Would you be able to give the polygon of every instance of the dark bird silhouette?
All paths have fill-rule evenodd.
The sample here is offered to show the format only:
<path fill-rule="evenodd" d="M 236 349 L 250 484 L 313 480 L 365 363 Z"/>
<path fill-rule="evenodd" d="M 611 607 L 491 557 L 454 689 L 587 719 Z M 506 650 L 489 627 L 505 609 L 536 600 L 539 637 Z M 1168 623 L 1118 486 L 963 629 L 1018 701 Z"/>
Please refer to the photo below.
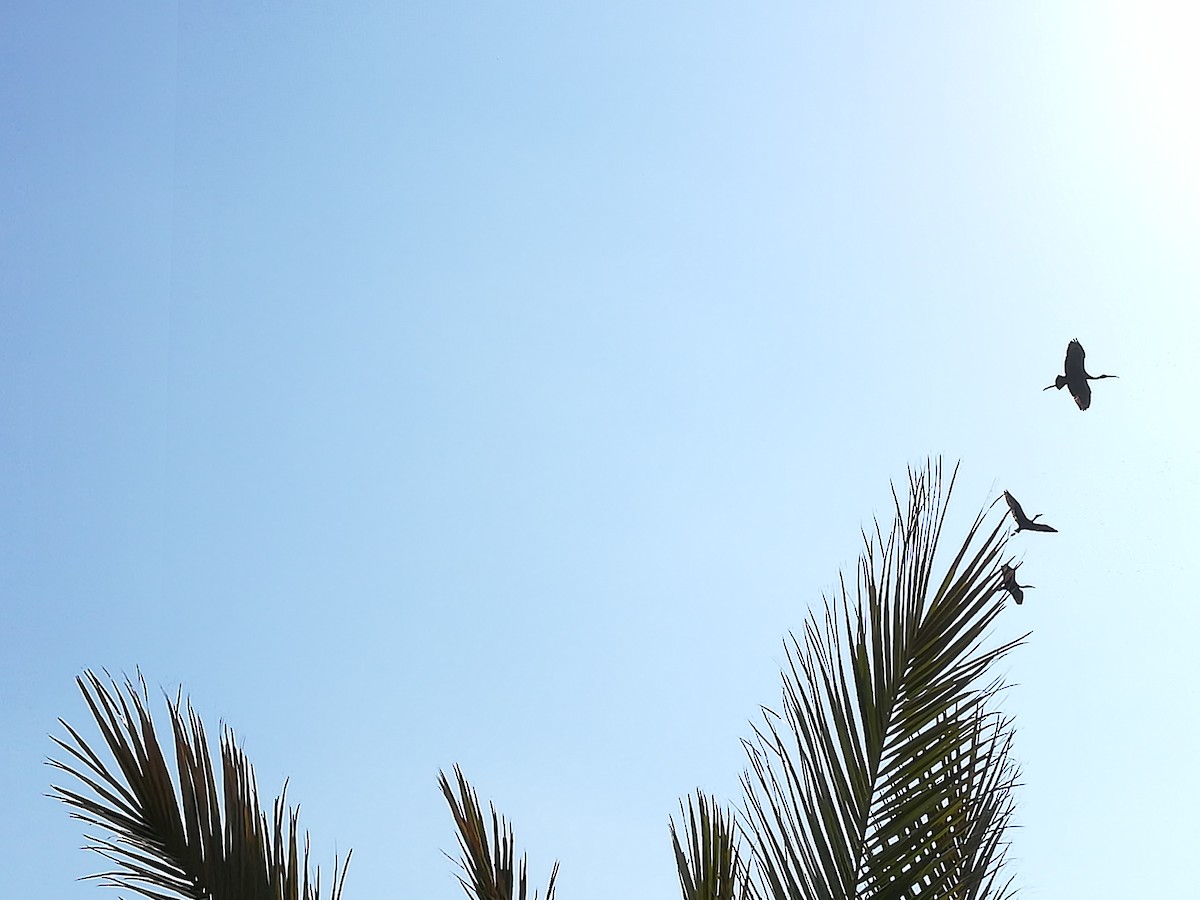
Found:
<path fill-rule="evenodd" d="M 1064 365 L 1064 374 L 1057 376 L 1054 384 L 1047 386 L 1044 390 L 1052 388 L 1060 389 L 1067 386 L 1080 411 L 1088 410 L 1091 402 L 1091 390 L 1088 381 L 1109 378 L 1117 378 L 1118 376 L 1105 374 L 1097 376 L 1088 375 L 1085 370 L 1085 351 L 1078 339 L 1072 339 L 1068 345 Z"/>
<path fill-rule="evenodd" d="M 1014 599 L 1017 605 L 1022 605 L 1024 596 L 1023 589 L 1034 589 L 1033 585 L 1018 585 L 1015 573 L 1021 564 L 1020 563 L 1015 567 L 1008 564 L 1002 564 L 1002 588 L 1010 593 Z"/>
<path fill-rule="evenodd" d="M 1017 524 L 1017 528 L 1014 533 L 1024 530 L 1058 533 L 1056 529 L 1044 523 L 1038 523 L 1034 521 L 1042 515 L 1038 514 L 1031 518 L 1026 515 L 1019 503 L 1008 491 L 1004 491 L 1004 497 Z"/>

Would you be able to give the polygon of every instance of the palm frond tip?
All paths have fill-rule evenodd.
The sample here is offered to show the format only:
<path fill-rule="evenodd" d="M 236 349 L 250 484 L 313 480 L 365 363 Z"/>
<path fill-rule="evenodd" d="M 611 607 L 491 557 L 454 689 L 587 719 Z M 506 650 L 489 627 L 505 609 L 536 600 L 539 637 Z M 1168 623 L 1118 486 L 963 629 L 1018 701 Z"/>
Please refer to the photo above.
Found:
<path fill-rule="evenodd" d="M 105 837 L 88 836 L 88 847 L 116 867 L 87 877 L 152 898 L 180 897 L 213 900 L 320 900 L 323 896 L 319 868 L 310 880 L 308 834 L 304 834 L 302 852 L 297 810 L 287 807 L 284 791 L 275 802 L 270 817 L 260 808 L 252 765 L 235 743 L 233 732 L 225 727 L 220 736 L 221 776 L 219 789 L 203 723 L 181 695 L 167 704 L 175 753 L 174 779 L 148 710 L 148 692 L 144 680 L 106 683 L 90 670 L 76 680 L 116 766 L 107 765 L 75 728 L 62 721 L 69 739 L 51 738 L 70 760 L 49 759 L 48 764 L 82 783 L 83 792 L 52 784 L 52 795 L 69 806 L 72 817 L 106 831 Z M 329 899 L 341 900 L 350 852 L 341 863 L 335 860 Z"/>
<path fill-rule="evenodd" d="M 681 888 L 684 900 L 752 900 L 757 897 L 746 858 L 742 852 L 734 818 L 703 793 L 697 792 L 694 799 L 689 797 L 686 805 L 680 803 L 682 838 L 672 819 L 669 826 Z"/>
<path fill-rule="evenodd" d="M 463 873 L 458 879 L 466 894 L 475 900 L 528 900 L 527 858 L 523 855 L 514 868 L 515 842 L 511 823 L 497 813 L 493 804 L 490 808 L 491 837 L 476 793 L 457 764 L 454 769 L 456 784 L 452 787 L 444 772 L 439 773 L 439 786 L 449 805 L 455 822 L 461 854 L 458 864 Z M 544 900 L 553 900 L 558 870 L 557 861 L 551 869 Z"/>

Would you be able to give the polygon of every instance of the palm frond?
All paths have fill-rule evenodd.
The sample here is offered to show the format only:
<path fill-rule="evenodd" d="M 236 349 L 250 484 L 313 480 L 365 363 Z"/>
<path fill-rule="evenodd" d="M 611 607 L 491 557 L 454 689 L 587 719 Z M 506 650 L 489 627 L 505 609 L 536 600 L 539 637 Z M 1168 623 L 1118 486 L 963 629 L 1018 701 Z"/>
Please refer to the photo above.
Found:
<path fill-rule="evenodd" d="M 458 840 L 462 856 L 458 863 L 465 875 L 457 876 L 467 895 L 475 900 L 527 900 L 527 861 L 524 854 L 514 870 L 515 842 L 511 824 L 490 805 L 491 819 L 491 839 L 476 792 L 456 764 L 454 771 L 456 777 L 457 795 L 443 771 L 439 773 L 439 785 L 451 809 L 458 835 Z M 557 861 L 552 868 L 544 900 L 553 900 L 558 869 Z"/>
<path fill-rule="evenodd" d="M 111 678 L 108 685 L 90 670 L 76 680 L 116 765 L 110 768 L 75 729 L 60 719 L 70 739 L 51 738 L 71 761 L 48 760 L 48 764 L 82 783 L 81 791 L 53 785 L 51 796 L 69 805 L 72 817 L 106 832 L 104 837 L 87 836 L 89 848 L 117 867 L 91 876 L 105 885 L 131 890 L 150 898 L 212 900 L 321 900 L 320 869 L 310 882 L 308 834 L 304 835 L 301 854 L 298 811 L 285 805 L 286 784 L 269 818 L 259 805 L 253 769 L 228 727 L 221 733 L 221 793 L 218 789 L 203 723 L 181 696 L 167 706 L 174 740 L 177 789 L 148 709 L 148 691 L 139 673 L 139 689 L 127 678 L 122 688 Z M 335 860 L 329 898 L 340 900 L 351 853 L 340 863 Z"/>
<path fill-rule="evenodd" d="M 754 886 L 740 848 L 734 819 L 710 798 L 698 791 L 694 799 L 689 796 L 686 808 L 681 801 L 681 823 L 686 844 L 681 840 L 673 819 L 669 826 L 684 900 L 756 900 Z"/>
<path fill-rule="evenodd" d="M 823 615 L 812 612 L 800 638 L 793 634 L 786 646 L 782 714 L 764 708 L 763 720 L 745 744 L 751 764 L 742 781 L 747 795 L 746 826 L 765 893 L 771 897 L 840 900 L 851 898 L 988 898 L 1005 896 L 1009 887 L 999 881 L 1017 771 L 1010 758 L 1011 723 L 994 712 L 993 700 L 1003 684 L 989 674 L 995 662 L 1025 639 L 984 647 L 984 635 L 1004 606 L 995 589 L 1006 538 L 1004 522 L 987 532 L 980 512 L 945 571 L 935 579 L 934 562 L 954 475 L 944 493 L 940 461 L 921 471 L 910 471 L 907 509 L 892 490 L 896 517 L 886 538 L 878 522 L 861 556 L 853 593 L 842 579 L 840 596 L 826 600 Z"/>

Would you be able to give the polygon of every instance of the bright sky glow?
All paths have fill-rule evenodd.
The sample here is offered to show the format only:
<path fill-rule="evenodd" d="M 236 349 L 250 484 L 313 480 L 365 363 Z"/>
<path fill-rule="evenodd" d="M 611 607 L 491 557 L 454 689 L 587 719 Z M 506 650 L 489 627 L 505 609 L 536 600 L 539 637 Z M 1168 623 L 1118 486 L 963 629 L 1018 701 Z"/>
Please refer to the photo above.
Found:
<path fill-rule="evenodd" d="M 348 897 L 454 897 L 453 834 L 435 776 L 455 763 L 513 822 L 539 882 L 557 857 L 563 899 L 676 897 L 666 819 L 697 785 L 734 800 L 748 720 L 777 698 L 782 638 L 857 557 L 859 528 L 888 513 L 888 484 L 931 453 L 964 460 L 950 533 L 1007 488 L 1061 533 L 1018 537 L 1032 591 L 995 639 L 1034 630 L 1008 664 L 1023 778 L 1011 866 L 1027 897 L 1191 897 L 1195 833 L 1198 609 L 1192 572 L 1200 485 L 1196 350 L 1200 326 L 1200 14 L 1188 3 L 928 3 L 887 10 L 851 4 L 697 4 L 245 3 L 126 6 L 13 2 L 0 13 L 0 369 L 4 620 L 0 632 L 0 860 L 13 897 L 97 898 L 79 827 L 44 796 L 55 719 L 89 724 L 71 679 L 85 667 L 142 672 L 171 693 L 181 682 L 208 721 L 237 729 L 269 798 L 287 777 L 320 862 L 354 847 Z M 1051 384 L 1075 336 L 1102 380 L 1085 415 Z"/>
<path fill-rule="evenodd" d="M 1195 51 L 1195 40 L 1200 34 L 1200 10 L 1190 3 L 1158 2 L 1135 8 L 1122 6 L 1111 12 L 1111 54 L 1115 64 L 1110 82 L 1114 95 L 1120 99 L 1123 114 L 1133 123 L 1131 138 L 1151 161 L 1159 161 L 1153 168 L 1164 187 L 1184 191 L 1193 213 L 1200 194 L 1200 124 L 1196 110 L 1197 86 L 1200 81 L 1200 60 Z"/>

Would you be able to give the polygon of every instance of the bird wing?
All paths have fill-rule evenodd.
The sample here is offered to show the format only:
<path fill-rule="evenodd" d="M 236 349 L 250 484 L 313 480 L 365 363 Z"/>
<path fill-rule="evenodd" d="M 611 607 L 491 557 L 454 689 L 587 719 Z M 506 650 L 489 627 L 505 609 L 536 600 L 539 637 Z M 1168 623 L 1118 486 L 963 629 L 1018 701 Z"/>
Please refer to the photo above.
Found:
<path fill-rule="evenodd" d="M 1004 491 L 1004 496 L 1012 514 L 1019 524 L 1027 520 L 1022 508 L 1019 503 L 1008 491 Z"/>
<path fill-rule="evenodd" d="M 1031 522 L 1024 526 L 1026 530 L 1032 530 L 1036 531 L 1057 533 L 1058 530 L 1044 523 Z"/>
<path fill-rule="evenodd" d="M 1084 349 L 1078 339 L 1074 339 L 1069 342 L 1066 353 L 1064 364 L 1064 371 L 1069 381 L 1075 373 L 1084 374 L 1085 353 Z"/>
<path fill-rule="evenodd" d="M 1069 383 L 1069 387 L 1071 394 L 1080 410 L 1085 411 L 1089 408 L 1091 401 L 1091 389 L 1086 379 L 1078 379 L 1080 380 Z"/>

